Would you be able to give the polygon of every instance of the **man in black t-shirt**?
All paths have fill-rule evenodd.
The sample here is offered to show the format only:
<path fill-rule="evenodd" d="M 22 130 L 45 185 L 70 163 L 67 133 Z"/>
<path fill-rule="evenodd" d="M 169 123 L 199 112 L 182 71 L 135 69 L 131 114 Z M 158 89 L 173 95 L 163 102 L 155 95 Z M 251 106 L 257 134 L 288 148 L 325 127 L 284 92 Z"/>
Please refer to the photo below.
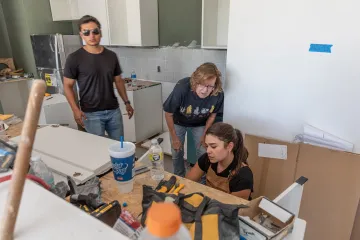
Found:
<path fill-rule="evenodd" d="M 124 82 L 121 76 L 122 71 L 118 60 L 116 54 L 100 45 L 101 35 L 101 26 L 98 20 L 91 16 L 86 15 L 80 19 L 79 24 L 80 35 L 86 44 L 86 45 L 68 56 L 64 71 L 64 89 L 65 95 L 73 111 L 76 122 L 83 127 L 85 127 L 86 131 L 95 135 L 104 136 L 106 131 L 110 138 L 118 141 L 123 134 L 123 128 L 122 117 L 117 99 L 114 92 L 114 81 L 118 92 L 124 102 L 129 118 L 131 118 L 134 111 L 128 99 Z M 80 97 L 80 109 L 75 100 L 75 94 L 73 89 L 76 80 Z"/>
<path fill-rule="evenodd" d="M 188 129 L 191 131 L 196 145 L 197 150 L 196 154 L 198 159 L 205 151 L 203 147 L 205 134 L 206 130 L 214 123 L 217 113 L 223 113 L 223 106 L 224 96 L 220 79 L 221 74 L 214 63 L 204 63 L 194 72 L 190 78 L 185 78 L 179 81 L 163 106 L 165 112 L 165 116 L 169 130 L 171 139 L 173 165 L 175 174 L 181 176 L 185 176 L 184 151 L 185 134 Z"/>

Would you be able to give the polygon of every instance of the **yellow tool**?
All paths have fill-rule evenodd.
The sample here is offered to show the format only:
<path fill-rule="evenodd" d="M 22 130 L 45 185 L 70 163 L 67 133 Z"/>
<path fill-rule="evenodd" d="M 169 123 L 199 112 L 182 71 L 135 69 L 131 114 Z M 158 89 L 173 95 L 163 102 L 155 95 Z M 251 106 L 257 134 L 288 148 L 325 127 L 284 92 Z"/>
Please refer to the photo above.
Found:
<path fill-rule="evenodd" d="M 48 97 L 52 95 L 48 93 L 45 93 L 45 97 Z"/>
<path fill-rule="evenodd" d="M 168 193 L 174 193 L 172 192 L 176 189 L 174 188 L 177 188 L 179 184 L 177 182 L 171 189 Z"/>
<path fill-rule="evenodd" d="M 10 114 L 6 115 L 0 114 L 0 120 L 3 120 L 4 121 L 14 116 L 14 114 Z"/>
<path fill-rule="evenodd" d="M 173 192 L 173 194 L 177 194 L 183 189 L 185 185 L 183 184 L 179 184 L 178 187 L 177 186 Z"/>
<path fill-rule="evenodd" d="M 161 186 L 159 190 L 156 191 L 159 192 L 165 193 L 169 192 L 173 187 L 174 186 L 175 186 L 176 181 L 177 181 L 175 176 L 173 176 Z"/>

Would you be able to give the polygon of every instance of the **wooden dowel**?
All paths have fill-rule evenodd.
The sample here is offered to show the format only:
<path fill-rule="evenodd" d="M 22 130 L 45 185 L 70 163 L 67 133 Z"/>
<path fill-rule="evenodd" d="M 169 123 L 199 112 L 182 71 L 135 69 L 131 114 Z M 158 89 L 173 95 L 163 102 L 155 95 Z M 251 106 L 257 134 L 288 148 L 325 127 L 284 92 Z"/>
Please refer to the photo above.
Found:
<path fill-rule="evenodd" d="M 21 200 L 25 181 L 29 166 L 29 162 L 31 155 L 34 140 L 42 104 L 42 103 L 46 89 L 46 83 L 42 80 L 34 80 L 30 93 L 27 106 L 25 117 L 21 134 L 21 139 L 16 156 L 16 158 L 9 190 L 7 202 L 5 208 L 5 213 L 2 220 L 1 225 L 0 240 L 12 240 L 14 235 L 14 231 L 19 207 Z"/>

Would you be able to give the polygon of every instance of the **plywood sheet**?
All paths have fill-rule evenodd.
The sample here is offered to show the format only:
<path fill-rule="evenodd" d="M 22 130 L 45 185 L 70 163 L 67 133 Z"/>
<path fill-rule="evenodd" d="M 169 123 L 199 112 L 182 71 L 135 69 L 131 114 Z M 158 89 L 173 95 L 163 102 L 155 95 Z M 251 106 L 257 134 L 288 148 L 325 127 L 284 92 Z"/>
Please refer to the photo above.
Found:
<path fill-rule="evenodd" d="M 53 172 L 58 174 L 64 177 L 68 176 L 72 177 L 77 184 L 81 184 L 85 182 L 93 177 L 95 177 L 95 173 L 86 170 L 70 163 L 54 157 L 49 156 L 43 153 L 32 151 L 32 156 L 40 156 L 42 160 Z"/>
<path fill-rule="evenodd" d="M 47 155 L 54 158 L 60 159 L 74 166 L 76 166 L 90 172 L 97 174 L 101 173 L 111 168 L 110 158 L 108 152 L 108 145 L 119 142 L 104 137 L 100 137 L 84 132 L 65 127 L 55 127 L 49 126 L 37 130 L 36 136 L 33 149 L 37 152 Z M 11 139 L 19 143 L 20 137 Z"/>
<path fill-rule="evenodd" d="M 248 162 L 253 172 L 254 178 L 254 193 L 251 195 L 255 198 L 261 196 L 266 196 L 271 199 L 273 199 L 281 193 L 295 181 L 295 174 L 296 164 L 299 147 L 299 144 L 290 143 L 261 137 L 250 135 L 245 135 L 245 145 L 248 150 L 249 154 Z M 261 157 L 258 156 L 259 143 L 284 145 L 287 146 L 287 158 L 286 160 Z"/>
<path fill-rule="evenodd" d="M 356 154 L 346 153 L 305 144 L 301 144 L 298 158 L 298 162 L 296 172 L 296 177 L 305 176 L 310 180 L 305 184 L 302 200 L 299 217 L 307 221 L 307 229 L 305 235 L 305 239 L 310 240 L 327 239 L 327 240 L 350 239 L 351 234 L 360 196 L 360 156 Z"/>

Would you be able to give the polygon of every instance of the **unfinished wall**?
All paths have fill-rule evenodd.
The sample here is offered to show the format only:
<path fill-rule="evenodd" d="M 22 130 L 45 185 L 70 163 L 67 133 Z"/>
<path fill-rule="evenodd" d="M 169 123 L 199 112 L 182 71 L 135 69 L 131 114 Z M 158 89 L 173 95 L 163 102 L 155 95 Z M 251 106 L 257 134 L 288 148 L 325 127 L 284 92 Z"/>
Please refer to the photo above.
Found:
<path fill-rule="evenodd" d="M 17 68 L 24 68 L 25 72 L 29 72 L 36 73 L 35 63 L 30 38 L 30 34 L 50 34 L 55 33 L 72 34 L 73 31 L 71 22 L 53 22 L 51 15 L 50 4 L 48 0 L 7 0 L 2 3 L 4 15 L 9 37 L 13 57 Z"/>

